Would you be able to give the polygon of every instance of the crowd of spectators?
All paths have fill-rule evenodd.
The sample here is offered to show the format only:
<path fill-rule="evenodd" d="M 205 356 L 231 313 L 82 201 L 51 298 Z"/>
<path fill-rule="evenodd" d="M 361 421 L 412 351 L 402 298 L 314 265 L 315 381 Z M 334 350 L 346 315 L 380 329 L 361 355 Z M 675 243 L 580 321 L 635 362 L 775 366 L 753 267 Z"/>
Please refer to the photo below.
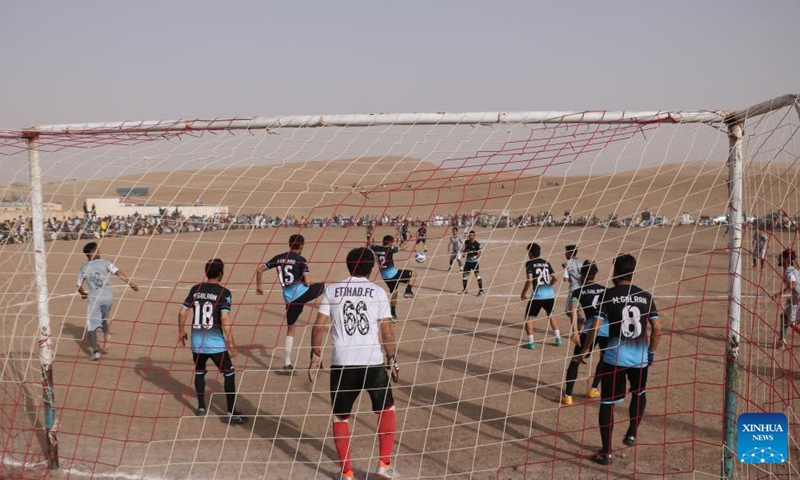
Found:
<path fill-rule="evenodd" d="M 567 212 L 557 218 L 547 211 L 510 217 L 495 213 L 435 215 L 425 218 L 406 216 L 375 215 L 355 216 L 336 215 L 316 218 L 296 217 L 292 215 L 281 217 L 260 214 L 220 215 L 197 217 L 185 217 L 178 211 L 169 212 L 162 208 L 159 215 L 102 216 L 92 215 L 90 210 L 84 216 L 50 217 L 44 221 L 45 240 L 49 241 L 64 240 L 95 239 L 107 236 L 143 236 L 239 229 L 257 229 L 287 227 L 363 227 L 371 223 L 375 227 L 394 226 L 407 221 L 410 227 L 419 227 L 423 222 L 432 227 L 456 226 L 463 227 L 476 225 L 481 227 L 578 226 L 617 227 L 660 226 L 687 224 L 679 217 L 678 222 L 668 220 L 664 217 L 650 217 L 646 220 L 636 217 L 618 219 L 613 215 L 604 221 L 595 216 L 573 217 Z M 30 242 L 32 233 L 32 219 L 20 217 L 0 222 L 0 245 Z M 790 218 L 784 215 L 770 214 L 758 223 L 769 223 L 768 228 L 797 228 L 799 218 Z M 692 220 L 689 224 L 704 225 L 717 224 L 706 219 L 711 217 L 701 216 L 699 221 Z"/>

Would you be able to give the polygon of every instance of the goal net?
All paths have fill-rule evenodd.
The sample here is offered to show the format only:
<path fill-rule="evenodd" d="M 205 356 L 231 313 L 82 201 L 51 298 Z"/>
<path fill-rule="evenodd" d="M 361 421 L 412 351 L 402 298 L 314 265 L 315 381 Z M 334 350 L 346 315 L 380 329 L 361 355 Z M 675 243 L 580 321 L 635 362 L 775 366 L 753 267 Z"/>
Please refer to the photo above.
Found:
<path fill-rule="evenodd" d="M 287 252 L 290 234 L 302 234 L 312 282 L 333 282 L 348 276 L 344 261 L 349 250 L 408 229 L 412 243 L 394 255 L 396 267 L 414 271 L 414 298 L 398 297 L 394 328 L 402 377 L 393 387 L 397 419 L 391 465 L 406 478 L 619 478 L 623 477 L 718 478 L 721 472 L 751 478 L 797 478 L 800 333 L 782 325 L 788 294 L 781 297 L 784 249 L 799 250 L 800 182 L 800 121 L 795 97 L 785 97 L 743 112 L 623 112 L 349 115 L 50 126 L 27 130 L 0 130 L 0 428 L 0 478 L 331 478 L 339 474 L 326 369 L 312 385 L 305 376 L 319 299 L 307 304 L 296 323 L 289 360 L 298 374 L 287 376 L 286 308 L 276 270 L 263 273 L 263 295 L 257 294 L 257 269 L 273 256 Z M 611 465 L 598 465 L 590 459 L 602 446 L 597 414 L 602 400 L 588 395 L 601 353 L 595 352 L 579 367 L 570 402 L 563 397 L 574 350 L 567 314 L 570 283 L 562 280 L 567 245 L 577 246 L 576 258 L 598 264 L 597 283 L 611 286 L 613 258 L 627 252 L 637 259 L 634 284 L 653 294 L 663 328 L 654 363 L 648 368 L 646 407 L 633 447 L 621 442 L 629 423 L 630 394 L 615 409 Z M 179 344 L 178 316 L 191 285 L 203 281 L 206 262 L 215 257 L 225 261 L 223 283 L 232 293 L 236 408 L 247 423 L 229 423 L 224 376 L 209 361 L 205 384 L 207 415 L 197 415 L 195 368 L 190 348 Z M 735 430 L 738 413 L 785 414 L 789 444 L 785 463 L 743 463 L 737 454 Z M 109 336 L 87 326 L 98 319 L 76 291 L 89 242 L 123 273 L 110 279 L 113 302 L 108 312 Z M 537 243 L 556 276 L 552 325 L 543 310 L 533 320 L 534 350 L 524 327 L 528 302 L 521 300 L 530 243 Z M 380 445 L 369 397 L 363 393 L 352 410 L 350 454 L 357 479 L 374 474 Z M 454 267 L 453 235 L 464 238 L 470 228 L 482 247 L 478 273 Z M 418 229 L 426 223 L 425 261 L 414 261 Z M 53 359 L 47 356 L 48 325 Z M 321 362 L 330 365 L 330 347 Z"/>

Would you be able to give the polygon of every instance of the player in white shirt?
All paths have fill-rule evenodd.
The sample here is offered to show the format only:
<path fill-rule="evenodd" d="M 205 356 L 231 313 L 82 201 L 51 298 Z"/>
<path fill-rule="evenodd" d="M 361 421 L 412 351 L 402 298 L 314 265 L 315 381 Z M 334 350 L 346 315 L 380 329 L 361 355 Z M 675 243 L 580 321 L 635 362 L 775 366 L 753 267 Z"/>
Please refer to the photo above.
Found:
<path fill-rule="evenodd" d="M 113 301 L 113 293 L 111 287 L 110 276 L 115 276 L 127 283 L 134 292 L 138 292 L 139 287 L 111 262 L 100 258 L 100 251 L 96 242 L 89 242 L 82 249 L 88 260 L 80 268 L 77 283 L 77 290 L 83 300 L 88 298 L 87 315 L 87 334 L 92 349 L 91 360 L 98 360 L 102 357 L 97 338 L 96 330 L 101 327 L 106 342 L 110 339 L 110 335 L 108 322 Z M 88 284 L 89 289 L 88 294 L 84 289 L 84 283 Z"/>
<path fill-rule="evenodd" d="M 577 245 L 566 245 L 565 252 L 566 261 L 562 265 L 564 270 L 562 279 L 567 283 L 568 280 L 569 290 L 565 304 L 565 312 L 570 322 L 572 322 L 572 302 L 573 294 L 577 294 L 582 286 L 581 269 L 584 262 L 577 258 L 578 250 Z M 579 318 L 579 322 L 583 320 Z"/>
<path fill-rule="evenodd" d="M 782 315 L 782 322 L 778 346 L 786 346 L 786 332 L 789 328 L 793 329 L 796 333 L 800 334 L 800 270 L 796 267 L 797 256 L 793 249 L 788 248 L 781 253 L 780 264 L 784 267 L 783 280 L 784 287 L 774 295 L 774 299 L 779 299 L 785 291 L 789 294 L 789 301 Z"/>
<path fill-rule="evenodd" d="M 396 419 L 393 395 L 389 380 L 389 373 L 394 382 L 399 381 L 399 368 L 395 360 L 396 344 L 392 326 L 390 306 L 386 292 L 368 279 L 375 265 L 375 255 L 370 248 L 356 248 L 348 253 L 346 263 L 351 276 L 326 287 L 319 308 L 317 318 L 312 330 L 311 360 L 308 372 L 309 378 L 313 383 L 321 366 L 322 350 L 329 321 L 332 326 L 331 336 L 333 345 L 331 361 L 330 394 L 333 407 L 333 430 L 335 447 L 341 463 L 341 478 L 353 478 L 350 456 L 350 436 L 349 421 L 353 407 L 362 389 L 366 390 L 370 397 L 373 411 L 378 415 L 378 440 L 380 457 L 377 474 L 381 478 L 397 478 L 391 462 L 391 457 L 396 427 Z"/>

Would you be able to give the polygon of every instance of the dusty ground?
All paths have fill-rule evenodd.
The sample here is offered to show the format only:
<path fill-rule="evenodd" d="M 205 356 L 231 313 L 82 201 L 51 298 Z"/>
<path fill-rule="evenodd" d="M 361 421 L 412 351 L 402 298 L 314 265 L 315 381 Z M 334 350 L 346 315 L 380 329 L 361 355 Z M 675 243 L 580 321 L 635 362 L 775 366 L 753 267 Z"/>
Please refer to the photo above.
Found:
<path fill-rule="evenodd" d="M 400 301 L 396 333 L 400 341 L 401 382 L 394 387 L 399 415 L 395 465 L 405 478 L 595 478 L 657 475 L 672 478 L 717 477 L 721 455 L 725 337 L 727 318 L 727 261 L 722 228 L 678 227 L 622 229 L 541 228 L 477 230 L 487 250 L 481 264 L 488 296 L 459 296 L 460 274 L 447 272 L 446 231 L 432 228 L 428 261 L 421 265 L 408 260 L 419 276 L 416 299 Z M 313 386 L 303 374 L 293 377 L 279 376 L 283 356 L 282 301 L 274 274 L 267 274 L 273 290 L 266 298 L 254 295 L 254 268 L 262 259 L 284 250 L 287 229 L 103 240 L 102 252 L 143 286 L 138 294 L 117 285 L 112 339 L 101 362 L 90 362 L 84 340 L 85 303 L 73 294 L 76 271 L 83 260 L 74 241 L 48 244 L 50 310 L 58 356 L 55 371 L 62 469 L 54 478 L 330 478 L 337 470 L 330 427 L 326 374 Z M 630 251 L 640 260 L 635 284 L 654 292 L 666 331 L 648 384 L 648 408 L 636 448 L 622 448 L 621 439 L 627 420 L 627 403 L 618 406 L 614 445 L 619 451 L 613 466 L 600 468 L 584 458 L 598 449 L 597 403 L 585 397 L 589 367 L 582 367 L 573 407 L 560 407 L 557 402 L 571 347 L 555 348 L 542 320 L 537 321 L 539 350 L 521 350 L 523 303 L 519 301 L 526 243 L 536 240 L 555 267 L 562 263 L 564 244 L 579 243 L 581 258 L 595 258 L 606 281 L 613 255 Z M 251 418 L 246 426 L 229 427 L 214 416 L 195 418 L 190 350 L 176 347 L 176 316 L 185 291 L 201 277 L 202 262 L 217 255 L 229 264 L 225 281 L 234 294 L 235 339 L 242 349 L 236 361 L 239 409 Z M 3 327 L 2 424 L 14 426 L 15 435 L 3 439 L 4 476 L 36 476 L 41 467 L 20 468 L 15 462 L 41 462 L 41 447 L 30 427 L 41 424 L 35 338 L 30 251 L 22 247 L 5 247 L 2 256 Z M 745 269 L 740 411 L 781 411 L 788 414 L 796 439 L 798 403 L 798 358 L 789 351 L 772 350 L 778 307 L 763 294 L 778 290 L 774 261 L 766 271 Z M 342 261 L 348 249 L 363 243 L 364 229 L 305 229 L 313 280 L 336 280 L 346 274 Z M 352 426 L 354 464 L 360 479 L 376 465 L 375 418 L 363 398 Z M 295 346 L 298 366 L 306 366 L 313 308 L 305 309 Z M 225 396 L 213 395 L 211 413 L 223 413 Z M 221 392 L 221 379 L 209 374 L 208 390 Z M 557 313 L 561 311 L 566 288 L 558 283 Z M 775 239 L 786 243 L 794 239 L 786 232 Z M 562 331 L 568 327 L 564 316 L 559 316 Z M 772 472 L 788 475 L 786 467 Z"/>

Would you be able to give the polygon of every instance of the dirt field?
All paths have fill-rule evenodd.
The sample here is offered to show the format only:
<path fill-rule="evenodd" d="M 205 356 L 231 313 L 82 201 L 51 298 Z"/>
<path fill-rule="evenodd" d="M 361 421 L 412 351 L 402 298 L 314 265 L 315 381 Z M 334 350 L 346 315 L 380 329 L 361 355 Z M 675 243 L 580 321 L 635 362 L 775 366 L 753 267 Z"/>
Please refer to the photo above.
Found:
<path fill-rule="evenodd" d="M 395 466 L 404 478 L 463 478 L 480 479 L 645 477 L 714 478 L 720 471 L 725 341 L 728 303 L 724 228 L 702 227 L 604 229 L 596 228 L 477 229 L 485 250 L 481 265 L 487 296 L 460 296 L 460 274 L 447 271 L 446 229 L 431 229 L 428 259 L 424 264 L 408 263 L 419 275 L 416 299 L 399 301 L 396 333 L 400 341 L 401 380 L 394 388 L 398 412 Z M 137 294 L 117 282 L 111 341 L 101 361 L 90 362 L 84 337 L 85 303 L 73 294 L 77 269 L 83 260 L 73 242 L 48 243 L 50 309 L 58 357 L 55 371 L 61 465 L 52 478 L 298 478 L 332 478 L 338 470 L 330 426 L 327 373 L 310 385 L 303 370 L 295 378 L 279 375 L 283 357 L 282 298 L 273 272 L 265 277 L 272 290 L 265 298 L 254 294 L 254 269 L 261 260 L 284 250 L 287 228 L 103 240 L 101 251 L 143 287 Z M 586 458 L 600 447 L 596 403 L 584 395 L 594 366 L 581 368 L 573 407 L 561 407 L 557 402 L 572 346 L 555 347 L 543 319 L 537 320 L 537 351 L 520 350 L 524 304 L 518 299 L 524 277 L 525 243 L 540 242 L 545 255 L 559 272 L 565 244 L 578 243 L 581 258 L 594 258 L 600 266 L 599 281 L 607 281 L 611 258 L 622 251 L 632 253 L 640 260 L 634 283 L 654 293 L 666 330 L 649 378 L 647 411 L 634 449 L 620 443 L 628 421 L 627 402 L 616 406 L 615 461 L 609 468 L 596 466 Z M 13 463 L 42 461 L 41 447 L 30 427 L 41 424 L 36 351 L 30 249 L 18 246 L 3 248 L 2 271 L 14 273 L 1 282 L 5 295 L 2 309 L 4 361 L 2 399 L 3 423 L 21 431 L 4 445 L 5 474 L 34 476 L 41 467 L 20 468 Z M 245 426 L 228 426 L 216 416 L 225 410 L 220 376 L 209 373 L 206 389 L 214 392 L 210 417 L 195 417 L 190 349 L 176 347 L 176 317 L 188 287 L 201 279 L 202 262 L 220 256 L 228 265 L 225 282 L 234 293 L 234 335 L 241 348 L 236 364 L 239 408 L 251 420 Z M 740 411 L 782 411 L 789 414 L 796 435 L 798 357 L 771 348 L 778 309 L 764 294 L 778 290 L 774 261 L 766 271 L 745 269 Z M 347 275 L 342 261 L 347 250 L 363 243 L 364 229 L 304 229 L 313 280 L 335 280 Z M 354 420 L 352 451 L 357 478 L 364 478 L 377 465 L 376 418 L 363 397 Z M 305 308 L 295 343 L 298 367 L 306 367 L 314 308 Z M 562 311 L 567 286 L 557 283 L 556 313 Z M 568 328 L 564 315 L 557 316 L 563 332 Z M 784 466 L 772 472 L 786 475 Z"/>

